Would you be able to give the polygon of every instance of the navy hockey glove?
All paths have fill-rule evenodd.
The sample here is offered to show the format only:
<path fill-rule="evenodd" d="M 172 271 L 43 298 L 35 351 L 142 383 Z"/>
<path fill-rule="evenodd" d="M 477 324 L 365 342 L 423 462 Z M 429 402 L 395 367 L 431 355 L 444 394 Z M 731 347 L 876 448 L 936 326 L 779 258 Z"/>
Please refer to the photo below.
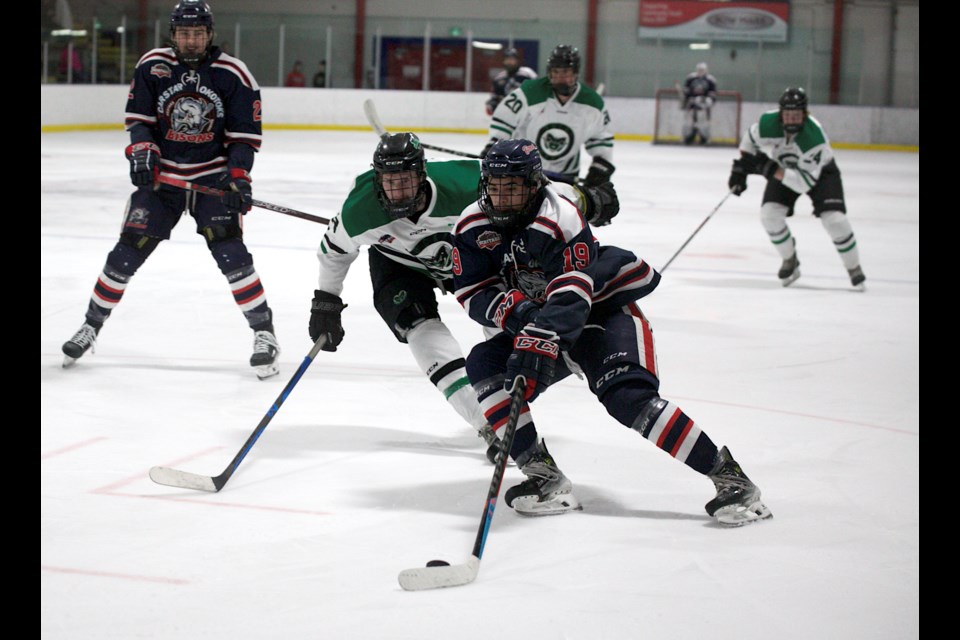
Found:
<path fill-rule="evenodd" d="M 498 327 L 512 336 L 516 336 L 528 324 L 534 321 L 539 313 L 539 305 L 529 299 L 520 291 L 515 288 L 509 291 L 498 295 L 490 306 L 487 317 Z"/>
<path fill-rule="evenodd" d="M 614 173 L 615 169 L 613 164 L 601 157 L 595 157 L 583 182 L 587 187 L 597 187 L 610 181 L 610 177 Z"/>
<path fill-rule="evenodd" d="M 504 387 L 507 392 L 512 393 L 515 385 L 519 383 L 518 377 L 525 379 L 525 399 L 530 403 L 553 382 L 556 374 L 556 365 L 560 350 L 557 335 L 553 332 L 540 329 L 528 324 L 514 339 L 514 348 L 508 359 Z"/>
<path fill-rule="evenodd" d="M 130 176 L 132 184 L 138 187 L 152 187 L 159 173 L 160 153 L 159 147 L 154 142 L 140 142 L 131 144 L 125 149 L 125 154 L 130 163 Z"/>
<path fill-rule="evenodd" d="M 585 181 L 578 181 L 575 186 L 584 194 L 586 220 L 593 226 L 606 226 L 617 215 L 620 209 L 619 200 L 612 182 L 607 182 L 595 187 L 586 186 Z"/>
<path fill-rule="evenodd" d="M 773 177 L 779 167 L 779 165 L 765 154 L 761 152 L 757 154 L 745 154 L 741 156 L 741 162 L 744 169 L 748 174 L 753 174 L 762 175 L 769 180 Z"/>
<path fill-rule="evenodd" d="M 220 180 L 224 192 L 221 196 L 221 201 L 230 215 L 245 214 L 250 210 L 252 203 L 252 194 L 251 177 L 247 171 L 239 168 L 233 168 Z"/>
<path fill-rule="evenodd" d="M 747 190 L 747 172 L 743 165 L 742 159 L 735 159 L 728 182 L 728 186 L 731 193 L 736 196 L 740 196 L 743 192 Z"/>
<path fill-rule="evenodd" d="M 315 290 L 315 295 L 312 302 L 309 329 L 310 338 L 315 342 L 322 336 L 326 336 L 326 342 L 321 349 L 330 352 L 335 352 L 342 341 L 345 334 L 341 321 L 341 311 L 348 306 L 343 303 L 341 297 L 319 290 Z"/>

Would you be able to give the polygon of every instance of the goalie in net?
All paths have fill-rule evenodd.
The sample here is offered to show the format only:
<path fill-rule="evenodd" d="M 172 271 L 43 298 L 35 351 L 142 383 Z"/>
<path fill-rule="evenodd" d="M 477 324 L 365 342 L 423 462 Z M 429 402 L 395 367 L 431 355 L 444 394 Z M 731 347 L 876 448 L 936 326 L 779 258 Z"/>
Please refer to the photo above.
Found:
<path fill-rule="evenodd" d="M 693 96 L 688 100 L 682 87 L 676 87 L 657 89 L 655 103 L 654 144 L 692 144 L 697 141 L 714 146 L 737 146 L 741 131 L 741 113 L 742 97 L 738 91 L 717 91 L 714 96 Z"/>

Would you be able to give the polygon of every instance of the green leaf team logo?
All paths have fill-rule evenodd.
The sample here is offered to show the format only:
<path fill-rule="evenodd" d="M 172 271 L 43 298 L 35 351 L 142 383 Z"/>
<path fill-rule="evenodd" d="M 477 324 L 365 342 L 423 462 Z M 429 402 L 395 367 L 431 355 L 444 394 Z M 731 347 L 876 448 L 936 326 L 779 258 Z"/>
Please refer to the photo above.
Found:
<path fill-rule="evenodd" d="M 575 140 L 575 134 L 569 126 L 561 123 L 551 123 L 541 128 L 537 135 L 536 143 L 543 158 L 549 160 L 555 160 L 561 158 L 566 155 L 574 148 Z"/>

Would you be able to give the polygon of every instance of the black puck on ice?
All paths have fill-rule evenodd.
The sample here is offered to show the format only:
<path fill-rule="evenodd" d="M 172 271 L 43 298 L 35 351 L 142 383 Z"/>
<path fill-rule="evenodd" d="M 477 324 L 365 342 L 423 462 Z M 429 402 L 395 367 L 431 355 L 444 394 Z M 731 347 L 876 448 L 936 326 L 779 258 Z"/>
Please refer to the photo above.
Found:
<path fill-rule="evenodd" d="M 431 560 L 426 563 L 426 566 L 429 567 L 450 566 L 448 562 L 441 560 Z"/>

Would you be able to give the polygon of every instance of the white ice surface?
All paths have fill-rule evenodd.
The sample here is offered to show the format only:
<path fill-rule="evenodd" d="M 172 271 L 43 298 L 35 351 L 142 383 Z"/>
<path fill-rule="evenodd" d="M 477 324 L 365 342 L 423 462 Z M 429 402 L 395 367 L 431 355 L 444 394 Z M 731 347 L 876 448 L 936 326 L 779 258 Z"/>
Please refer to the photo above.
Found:
<path fill-rule="evenodd" d="M 419 372 L 406 347 L 395 341 L 373 309 L 365 255 L 353 265 L 344 294 L 346 338 L 337 354 L 320 353 L 223 491 L 211 495 L 155 485 L 146 474 L 156 464 L 215 476 L 226 467 L 279 395 L 311 346 L 307 331 L 321 225 L 257 208 L 246 217 L 246 237 L 271 305 L 282 350 L 281 375 L 261 383 L 247 364 L 253 339 L 201 237 L 186 217 L 137 274 L 96 345 L 73 369 L 61 369 L 61 344 L 80 326 L 92 286 L 117 236 L 129 185 L 122 132 L 41 134 L 41 637 L 53 639 L 208 638 L 424 639 L 557 638 L 572 640 L 641 639 L 902 639 L 919 637 L 919 155 L 841 150 L 837 153 L 869 288 L 854 293 L 831 242 L 804 198 L 790 223 L 798 241 L 803 277 L 785 290 L 775 276 L 780 260 L 758 221 L 762 179 L 753 177 L 743 198 L 730 198 L 667 270 L 659 289 L 640 303 L 656 330 L 663 396 L 678 403 L 719 444 L 727 444 L 762 490 L 774 520 L 738 529 L 718 529 L 702 510 L 713 484 L 608 417 L 581 380 L 566 379 L 537 401 L 533 411 L 552 452 L 573 483 L 585 510 L 556 518 L 524 519 L 499 502 L 476 582 L 453 589 L 408 594 L 398 587 L 397 573 L 435 558 L 463 563 L 471 552 L 491 474 L 480 441 Z M 595 231 L 600 240 L 630 248 L 659 269 L 723 197 L 733 150 L 669 147 L 618 141 L 615 178 L 623 209 L 613 225 Z M 326 217 L 335 213 L 354 175 L 368 167 L 376 139 L 371 132 L 268 132 L 254 171 L 254 197 Z M 441 314 L 467 351 L 482 335 L 448 295 L 440 300 Z M 483 147 L 482 135 L 422 134 L 428 143 L 469 151 Z M 510 466 L 505 487 L 523 477 Z"/>

